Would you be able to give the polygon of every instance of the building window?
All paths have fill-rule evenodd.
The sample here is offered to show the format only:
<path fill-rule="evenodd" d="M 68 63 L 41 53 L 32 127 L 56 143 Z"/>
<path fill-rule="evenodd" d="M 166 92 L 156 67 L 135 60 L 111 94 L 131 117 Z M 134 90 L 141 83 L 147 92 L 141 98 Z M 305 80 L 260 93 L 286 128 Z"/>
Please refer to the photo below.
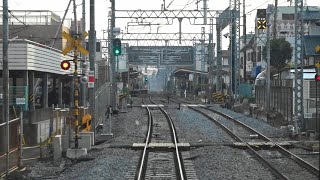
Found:
<path fill-rule="evenodd" d="M 294 14 L 282 14 L 282 20 L 294 20 Z"/>
<path fill-rule="evenodd" d="M 258 48 L 258 60 L 256 61 L 261 62 L 261 49 L 262 49 L 260 45 Z"/>
<path fill-rule="evenodd" d="M 243 69 L 244 61 L 243 62 L 243 57 L 241 57 L 241 59 L 240 68 Z"/>
<path fill-rule="evenodd" d="M 252 62 L 257 62 L 255 60 L 255 56 L 254 52 L 251 52 L 251 56 Z"/>
<path fill-rule="evenodd" d="M 310 81 L 310 98 L 314 98 L 318 97 L 319 99 L 320 95 L 320 89 L 319 91 L 320 87 L 320 83 L 317 83 L 314 81 Z M 318 87 L 316 87 L 316 83 L 317 84 Z M 316 94 L 317 91 L 317 96 Z"/>

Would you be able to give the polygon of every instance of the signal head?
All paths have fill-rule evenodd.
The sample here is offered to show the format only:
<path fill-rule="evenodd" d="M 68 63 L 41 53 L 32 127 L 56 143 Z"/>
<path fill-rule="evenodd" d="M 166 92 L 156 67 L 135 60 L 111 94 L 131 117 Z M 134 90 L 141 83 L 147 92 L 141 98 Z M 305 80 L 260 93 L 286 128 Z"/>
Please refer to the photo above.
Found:
<path fill-rule="evenodd" d="M 113 41 L 113 52 L 115 56 L 117 56 L 121 54 L 121 40 L 119 38 L 115 38 Z"/>
<path fill-rule="evenodd" d="M 71 65 L 69 64 L 71 63 L 67 60 L 63 60 L 65 61 L 62 61 L 60 65 L 61 67 L 61 69 L 65 70 L 69 70 Z"/>
<path fill-rule="evenodd" d="M 82 68 L 86 68 L 88 65 L 88 64 L 85 60 L 82 64 Z"/>
<path fill-rule="evenodd" d="M 86 84 L 88 81 L 88 77 L 86 76 L 82 76 L 80 80 L 80 81 L 82 84 Z"/>
<path fill-rule="evenodd" d="M 316 74 L 315 76 L 315 80 L 318 82 L 320 82 L 320 74 Z"/>

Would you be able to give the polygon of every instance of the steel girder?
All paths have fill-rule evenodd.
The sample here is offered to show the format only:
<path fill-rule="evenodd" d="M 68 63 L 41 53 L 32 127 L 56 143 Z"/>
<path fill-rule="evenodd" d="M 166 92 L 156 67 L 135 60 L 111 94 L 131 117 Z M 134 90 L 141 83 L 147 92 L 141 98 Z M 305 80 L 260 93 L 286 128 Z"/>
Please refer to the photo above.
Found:
<path fill-rule="evenodd" d="M 128 19 L 135 18 L 137 19 L 142 18 L 144 19 L 149 18 L 163 18 L 167 19 L 176 18 L 182 18 L 197 19 L 202 20 L 203 17 L 204 19 L 204 11 L 202 10 L 144 10 L 138 9 L 140 10 L 116 10 L 116 18 L 124 18 Z M 217 12 L 219 12 L 219 10 L 207 10 L 207 18 L 216 18 L 217 16 Z"/>
<path fill-rule="evenodd" d="M 124 34 L 120 34 L 118 37 L 124 41 L 131 41 L 132 43 L 133 44 L 143 46 L 147 45 L 152 46 L 164 46 L 166 41 L 170 41 L 170 45 L 175 46 L 192 46 L 194 40 L 197 41 L 206 40 L 204 41 L 209 41 L 209 33 L 205 33 L 203 38 L 202 34 L 196 33 L 181 33 L 181 39 L 180 38 L 180 34 L 178 33 L 126 33 Z M 180 40 L 181 40 L 182 43 L 180 45 Z"/>
<path fill-rule="evenodd" d="M 295 0 L 295 52 L 294 56 L 295 68 L 295 78 L 294 93 L 295 97 L 294 110 L 294 118 L 296 127 L 296 131 L 299 133 L 301 129 L 305 128 L 304 127 L 304 117 L 303 96 L 303 69 L 304 65 L 303 58 L 304 54 L 303 47 L 304 40 L 303 17 L 303 0 Z"/>

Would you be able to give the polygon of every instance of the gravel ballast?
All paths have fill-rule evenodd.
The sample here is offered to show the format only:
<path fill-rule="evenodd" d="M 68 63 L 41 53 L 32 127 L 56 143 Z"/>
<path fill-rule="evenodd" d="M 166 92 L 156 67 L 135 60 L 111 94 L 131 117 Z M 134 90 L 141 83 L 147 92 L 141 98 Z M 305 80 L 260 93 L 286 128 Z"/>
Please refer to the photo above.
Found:
<path fill-rule="evenodd" d="M 26 179 L 38 179 L 42 177 L 47 177 L 50 179 L 128 179 L 128 174 L 133 175 L 136 169 L 135 167 L 138 163 L 138 158 L 141 152 L 140 150 L 117 148 L 108 148 L 113 144 L 125 144 L 140 143 L 144 142 L 147 126 L 147 117 L 145 108 L 138 107 L 128 108 L 128 113 L 119 113 L 119 115 L 112 117 L 112 128 L 113 138 L 99 145 L 93 147 L 87 156 L 85 156 L 83 161 L 74 162 L 68 159 L 63 159 L 54 162 L 48 161 L 37 162 L 27 167 L 27 172 Z M 166 104 L 162 101 L 157 101 L 165 105 L 165 109 L 168 110 L 171 117 L 177 129 L 179 142 L 187 142 L 191 143 L 198 142 L 208 142 L 218 145 L 189 149 L 190 157 L 197 175 L 198 179 L 219 179 L 223 180 L 228 179 L 259 179 L 263 180 L 268 179 L 276 179 L 274 175 L 265 167 L 261 163 L 256 161 L 247 151 L 226 146 L 219 145 L 219 144 L 235 142 L 231 137 L 212 122 L 202 115 L 187 108 L 178 109 L 178 105 L 174 103 Z M 275 128 L 260 120 L 257 120 L 216 106 L 220 112 L 226 112 L 247 124 L 248 123 L 263 133 L 267 133 L 274 137 L 286 138 L 286 131 Z M 141 103 L 141 98 L 134 98 L 134 105 Z"/>
<path fill-rule="evenodd" d="M 219 179 L 224 180 L 228 179 L 233 180 L 253 179 L 268 180 L 277 179 L 258 162 L 251 157 L 245 150 L 241 150 L 223 146 L 215 146 L 213 147 L 208 147 L 198 148 L 191 151 L 191 157 L 194 156 L 194 160 L 193 163 L 196 170 L 197 176 L 200 179 Z"/>

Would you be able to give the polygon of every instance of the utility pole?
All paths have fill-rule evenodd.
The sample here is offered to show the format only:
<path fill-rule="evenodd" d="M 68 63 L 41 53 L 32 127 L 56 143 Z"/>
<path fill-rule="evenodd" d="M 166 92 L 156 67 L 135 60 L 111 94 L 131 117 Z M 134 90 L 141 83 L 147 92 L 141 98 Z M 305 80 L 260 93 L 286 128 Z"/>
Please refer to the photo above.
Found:
<path fill-rule="evenodd" d="M 201 84 L 200 82 L 201 86 L 201 92 L 202 94 L 204 83 L 205 85 L 205 74 L 204 76 L 205 70 L 206 61 L 205 54 L 205 27 L 201 27 L 201 39 L 200 43 L 201 47 L 201 55 L 200 53 L 201 59 Z"/>
<path fill-rule="evenodd" d="M 277 12 L 278 4 L 278 0 L 275 0 L 274 16 L 273 29 L 273 38 L 274 40 L 277 36 L 277 29 L 276 31 L 277 25 Z"/>
<path fill-rule="evenodd" d="M 86 106 L 86 90 L 87 92 L 86 86 L 86 82 L 85 84 L 84 82 L 80 84 L 81 94 L 81 104 L 82 106 Z M 85 28 L 86 25 L 85 16 L 86 15 L 85 10 L 85 0 L 83 0 L 82 3 L 82 32 L 83 34 L 86 30 L 86 26 Z M 86 47 L 86 41 L 84 38 L 82 42 L 82 47 Z M 86 56 L 82 56 L 82 60 L 81 64 L 83 64 L 86 60 Z M 82 73 L 86 73 L 86 69 L 82 69 Z M 86 66 L 85 68 L 87 68 Z"/>
<path fill-rule="evenodd" d="M 270 16 L 272 13 L 271 6 L 269 5 L 266 11 L 267 31 L 267 45 L 266 43 L 267 49 L 267 83 L 266 81 L 267 87 L 267 93 L 266 95 L 267 105 L 266 109 L 268 113 L 269 112 L 270 104 L 270 24 Z"/>
<path fill-rule="evenodd" d="M 207 0 L 203 0 L 203 4 L 204 18 L 204 25 L 208 24 L 207 23 Z"/>
<path fill-rule="evenodd" d="M 115 26 L 115 0 L 110 0 L 111 4 L 111 23 L 110 34 L 111 36 L 109 37 L 111 48 L 110 58 L 112 63 L 111 62 L 112 70 L 112 94 L 111 92 L 112 101 L 111 101 L 114 108 L 116 105 L 117 86 L 116 81 L 116 64 L 115 57 L 112 50 L 113 48 L 113 41 L 114 37 L 113 33 L 113 29 Z"/>
<path fill-rule="evenodd" d="M 95 0 L 90 0 L 90 22 L 89 41 L 89 55 L 90 69 L 90 73 L 94 75 L 95 69 L 95 65 L 94 60 L 95 62 L 95 57 L 96 51 L 95 53 L 96 45 L 96 40 L 95 21 Z M 95 126 L 95 86 L 94 86 L 88 90 L 89 92 L 89 98 L 90 104 L 89 111 L 92 117 L 92 120 L 91 131 L 94 132 L 94 137 L 96 133 Z"/>
<path fill-rule="evenodd" d="M 223 92 L 222 87 L 222 77 L 221 72 L 222 58 L 222 48 L 221 33 L 222 29 L 218 22 L 216 26 L 217 42 L 217 52 L 216 75 L 217 79 L 216 86 L 216 92 L 220 92 L 221 93 Z M 216 20 L 218 21 L 219 20 L 220 22 L 220 19 Z M 220 14 L 219 15 L 220 17 Z"/>
<path fill-rule="evenodd" d="M 246 20 L 245 5 L 245 0 L 243 0 L 243 41 L 244 47 L 245 47 L 247 43 L 246 30 Z M 244 48 L 243 64 L 243 78 L 245 84 L 247 80 L 246 73 L 246 48 Z"/>
<path fill-rule="evenodd" d="M 6 122 L 6 133 L 4 137 L 2 142 L 6 142 L 6 148 L 1 148 L 1 150 L 5 150 L 6 152 L 7 157 L 6 166 L 6 175 L 8 178 L 9 168 L 9 153 L 10 149 L 9 144 L 10 146 L 9 129 L 9 78 L 8 57 L 8 40 L 9 36 L 8 21 L 8 0 L 3 0 L 3 51 L 2 75 L 3 81 L 3 107 L 2 111 L 3 115 L 3 122 Z"/>
<path fill-rule="evenodd" d="M 78 94 L 79 90 L 79 86 L 78 71 L 77 72 L 78 64 L 78 54 L 77 47 L 75 47 L 74 56 L 73 63 L 74 61 L 74 68 L 73 79 L 74 85 L 73 94 L 74 100 L 73 98 L 74 106 L 74 110 L 75 126 L 74 124 L 75 132 L 75 149 L 78 149 L 79 147 L 79 119 L 78 121 L 79 115 L 79 103 L 78 98 L 79 98 Z M 76 5 L 75 0 L 73 0 L 74 18 L 75 33 L 74 31 L 75 36 L 73 36 L 78 38 L 78 27 L 76 11 Z"/>

